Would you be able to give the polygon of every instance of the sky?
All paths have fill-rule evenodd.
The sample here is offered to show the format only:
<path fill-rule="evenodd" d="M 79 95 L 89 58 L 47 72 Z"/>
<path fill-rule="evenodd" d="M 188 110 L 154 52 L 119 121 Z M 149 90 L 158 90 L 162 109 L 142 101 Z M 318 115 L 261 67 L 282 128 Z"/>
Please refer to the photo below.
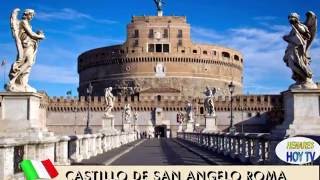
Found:
<path fill-rule="evenodd" d="M 1 88 L 8 79 L 7 75 L 11 65 L 15 61 L 16 51 L 9 24 L 9 19 L 11 12 L 14 8 L 20 8 L 22 11 L 27 8 L 32 8 L 37 12 L 32 22 L 33 31 L 43 30 L 46 36 L 39 46 L 36 62 L 32 69 L 29 83 L 38 90 L 45 90 L 49 96 L 65 96 L 67 91 L 71 90 L 73 96 L 77 96 L 78 79 L 77 66 L 77 56 L 88 49 L 123 43 L 126 36 L 126 25 L 130 22 L 132 15 L 156 15 L 156 10 L 153 0 L 64 0 L 0 0 L 0 60 L 6 59 L 9 63 L 0 69 L 0 80 Z M 288 13 L 295 12 L 300 14 L 302 21 L 304 21 L 306 12 L 311 10 L 320 15 L 320 0 L 314 0 L 222 0 L 164 0 L 164 15 L 178 15 L 187 16 L 187 20 L 191 27 L 192 40 L 196 43 L 208 43 L 221 45 L 237 49 L 244 55 L 244 80 L 243 91 L 247 94 L 273 94 L 285 91 L 292 82 L 290 69 L 284 63 L 282 59 L 287 44 L 282 40 L 282 36 L 288 34 L 290 29 L 287 19 Z M 313 44 L 311 52 L 312 60 L 312 66 L 315 81 L 320 82 L 320 41 L 317 37 Z"/>

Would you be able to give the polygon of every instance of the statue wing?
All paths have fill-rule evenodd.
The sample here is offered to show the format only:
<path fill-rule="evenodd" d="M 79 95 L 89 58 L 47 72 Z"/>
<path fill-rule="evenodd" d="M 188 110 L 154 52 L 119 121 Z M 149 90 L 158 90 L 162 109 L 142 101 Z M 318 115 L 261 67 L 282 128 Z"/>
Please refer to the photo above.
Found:
<path fill-rule="evenodd" d="M 19 26 L 20 22 L 18 18 L 18 13 L 19 15 L 20 10 L 21 9 L 17 8 L 12 11 L 10 19 L 10 23 L 11 27 L 12 35 L 16 43 L 16 46 L 18 54 L 18 59 L 21 59 L 23 56 L 23 49 L 21 40 L 19 38 L 19 34 L 20 28 Z"/>
<path fill-rule="evenodd" d="M 306 49 L 308 50 L 310 47 L 312 43 L 312 42 L 315 38 L 317 31 L 317 17 L 314 12 L 310 11 L 309 10 L 306 14 L 307 19 L 306 20 L 304 24 L 306 25 L 309 31 L 311 36 L 309 40 L 307 41 L 307 45 Z"/>

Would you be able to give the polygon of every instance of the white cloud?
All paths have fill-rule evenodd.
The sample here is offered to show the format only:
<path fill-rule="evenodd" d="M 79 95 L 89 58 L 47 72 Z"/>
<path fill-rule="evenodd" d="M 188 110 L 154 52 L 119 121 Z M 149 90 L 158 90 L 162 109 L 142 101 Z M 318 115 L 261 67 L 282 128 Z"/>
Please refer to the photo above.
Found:
<path fill-rule="evenodd" d="M 224 37 L 220 34 L 210 29 L 200 27 L 196 26 L 195 26 L 191 28 L 191 30 L 193 34 L 197 34 L 202 37 L 212 39 L 220 39 Z"/>
<path fill-rule="evenodd" d="M 45 10 L 37 12 L 37 14 L 36 15 L 39 20 L 49 21 L 56 20 L 79 20 L 83 19 L 98 23 L 105 24 L 114 24 L 118 22 L 116 21 L 115 21 L 107 19 L 99 19 L 92 16 L 91 15 L 80 12 L 74 9 L 68 8 L 64 8 L 60 10 Z"/>
<path fill-rule="evenodd" d="M 282 39 L 282 36 L 289 33 L 290 27 L 282 25 L 270 25 L 264 28 L 250 27 L 234 28 L 222 33 L 218 33 L 209 29 L 198 27 L 200 30 L 192 32 L 193 38 L 198 42 L 208 42 L 234 48 L 240 51 L 244 56 L 245 65 L 244 68 L 244 92 L 263 93 L 278 93 L 287 89 L 289 85 L 294 82 L 291 79 L 291 72 L 289 68 L 287 68 L 282 59 L 287 45 Z M 319 40 L 317 39 L 313 45 L 311 52 L 313 61 L 312 64 L 315 80 L 320 80 L 320 72 L 315 70 L 320 68 L 320 51 Z M 222 35 L 225 38 L 221 38 Z"/>

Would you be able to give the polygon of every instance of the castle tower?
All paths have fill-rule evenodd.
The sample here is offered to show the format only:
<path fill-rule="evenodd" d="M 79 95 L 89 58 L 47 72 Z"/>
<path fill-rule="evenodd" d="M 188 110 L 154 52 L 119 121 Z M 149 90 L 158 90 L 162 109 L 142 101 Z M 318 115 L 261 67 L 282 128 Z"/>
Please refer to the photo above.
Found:
<path fill-rule="evenodd" d="M 115 95 L 134 94 L 140 94 L 145 92 L 158 94 L 165 93 L 175 93 L 180 96 L 191 96 L 195 97 L 202 96 L 206 86 L 227 89 L 228 85 L 232 80 L 236 87 L 234 92 L 241 95 L 242 91 L 243 56 L 239 51 L 221 46 L 205 44 L 199 44 L 192 42 L 190 30 L 190 26 L 187 22 L 187 18 L 183 16 L 133 16 L 131 21 L 127 26 L 127 39 L 123 44 L 99 48 L 87 51 L 81 54 L 78 59 L 78 72 L 80 77 L 79 88 L 79 95 L 86 95 L 86 89 L 91 82 L 93 88 L 93 95 L 103 95 L 105 87 L 113 87 Z"/>

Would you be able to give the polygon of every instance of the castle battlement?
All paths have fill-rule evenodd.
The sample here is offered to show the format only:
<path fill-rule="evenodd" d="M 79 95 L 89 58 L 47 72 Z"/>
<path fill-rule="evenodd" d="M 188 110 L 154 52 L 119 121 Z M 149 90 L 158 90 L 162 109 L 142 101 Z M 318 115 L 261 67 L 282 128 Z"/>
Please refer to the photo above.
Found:
<path fill-rule="evenodd" d="M 187 102 L 191 102 L 196 109 L 204 108 L 204 98 L 195 98 L 176 96 L 168 96 L 161 98 L 161 100 L 154 96 L 143 96 L 141 99 L 137 96 L 131 96 L 129 97 L 116 97 L 114 104 L 114 111 L 121 111 L 125 104 L 130 104 L 133 110 L 138 111 L 151 111 L 158 107 L 162 108 L 166 111 L 184 111 L 186 106 Z M 234 102 L 233 109 L 239 111 L 262 111 L 281 110 L 282 106 L 281 95 L 239 95 L 234 97 Z M 53 97 L 49 99 L 48 108 L 49 111 L 73 111 L 78 108 L 78 111 L 86 111 L 88 106 L 88 102 L 87 97 L 81 96 L 80 98 L 76 97 Z M 216 111 L 230 111 L 230 96 L 219 96 L 214 98 L 215 107 Z M 105 107 L 105 101 L 104 96 L 93 96 L 89 98 L 90 104 L 90 109 L 93 111 L 104 111 Z"/>

